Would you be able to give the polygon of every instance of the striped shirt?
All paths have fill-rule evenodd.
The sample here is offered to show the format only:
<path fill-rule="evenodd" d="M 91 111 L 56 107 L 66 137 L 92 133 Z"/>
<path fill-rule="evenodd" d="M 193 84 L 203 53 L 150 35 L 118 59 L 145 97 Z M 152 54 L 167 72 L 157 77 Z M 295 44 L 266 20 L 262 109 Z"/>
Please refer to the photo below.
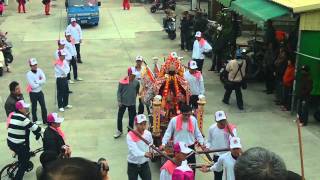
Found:
<path fill-rule="evenodd" d="M 7 139 L 11 142 L 15 144 L 20 144 L 25 143 L 26 139 L 26 130 L 28 129 L 32 131 L 33 131 L 34 134 L 39 133 L 41 132 L 41 128 L 37 125 L 33 123 L 24 115 L 20 113 L 14 112 L 14 113 L 11 118 L 10 122 L 8 126 L 8 137 Z"/>

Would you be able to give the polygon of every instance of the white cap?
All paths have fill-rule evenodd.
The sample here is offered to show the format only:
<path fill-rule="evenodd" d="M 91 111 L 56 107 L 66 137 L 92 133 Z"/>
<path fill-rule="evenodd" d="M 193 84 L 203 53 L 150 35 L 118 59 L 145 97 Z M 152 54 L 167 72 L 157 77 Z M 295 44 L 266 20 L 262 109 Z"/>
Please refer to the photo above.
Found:
<path fill-rule="evenodd" d="M 192 69 L 197 69 L 198 67 L 196 61 L 191 60 L 189 63 L 189 68 Z"/>
<path fill-rule="evenodd" d="M 17 101 L 15 105 L 15 108 L 19 110 L 19 109 L 28 108 L 30 107 L 30 104 L 25 103 L 25 101 L 23 100 L 19 100 L 21 101 Z"/>
<path fill-rule="evenodd" d="M 143 57 L 139 55 L 137 56 L 136 57 L 136 61 L 143 61 Z"/>
<path fill-rule="evenodd" d="M 188 164 L 187 160 L 185 160 L 180 163 L 182 164 L 175 169 L 177 169 L 184 172 L 191 171 L 192 171 L 192 170 Z"/>
<path fill-rule="evenodd" d="M 67 36 L 72 35 L 70 31 L 66 31 L 65 34 Z"/>
<path fill-rule="evenodd" d="M 242 148 L 240 141 L 240 138 L 238 137 L 232 137 L 230 140 L 230 148 L 233 149 L 238 148 Z"/>
<path fill-rule="evenodd" d="M 37 61 L 36 58 L 30 58 L 29 61 L 29 65 L 34 66 L 32 65 L 37 65 Z"/>
<path fill-rule="evenodd" d="M 59 40 L 58 43 L 60 45 L 65 45 L 66 44 L 66 40 L 62 39 L 63 40 Z"/>
<path fill-rule="evenodd" d="M 218 121 L 225 120 L 227 119 L 226 115 L 224 111 L 217 111 L 215 114 L 215 121 L 220 122 Z"/>
<path fill-rule="evenodd" d="M 188 146 L 183 142 L 179 142 L 175 144 L 174 145 L 174 152 L 180 153 L 179 152 L 186 154 L 190 154 L 188 153 L 192 152 L 192 149 L 188 148 Z"/>
<path fill-rule="evenodd" d="M 62 123 L 64 120 L 64 118 L 62 118 L 58 117 L 58 114 L 56 113 L 50 113 L 47 117 L 47 122 L 50 123 Z"/>
<path fill-rule="evenodd" d="M 138 116 L 137 114 L 134 120 L 135 123 L 138 124 L 143 123 L 141 122 L 147 121 L 147 119 L 145 115 L 143 114 L 139 114 Z"/>
<path fill-rule="evenodd" d="M 71 22 L 75 22 L 77 20 L 75 18 L 71 18 Z"/>
<path fill-rule="evenodd" d="M 195 35 L 195 37 L 202 37 L 202 33 L 199 31 L 197 31 Z"/>

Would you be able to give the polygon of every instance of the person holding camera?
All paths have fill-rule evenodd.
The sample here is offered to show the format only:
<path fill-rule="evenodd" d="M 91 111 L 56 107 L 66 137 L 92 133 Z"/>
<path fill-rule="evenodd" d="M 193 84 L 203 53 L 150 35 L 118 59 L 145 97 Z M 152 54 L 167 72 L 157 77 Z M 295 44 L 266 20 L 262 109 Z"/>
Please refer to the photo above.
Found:
<path fill-rule="evenodd" d="M 66 145 L 65 142 L 65 137 L 64 133 L 61 129 L 61 124 L 64 120 L 64 118 L 58 117 L 58 113 L 50 113 L 47 118 L 47 122 L 48 126 L 45 130 L 44 132 L 43 145 L 44 151 L 52 151 L 56 153 L 59 156 L 63 158 L 69 158 L 71 154 L 71 150 L 70 146 Z"/>
<path fill-rule="evenodd" d="M 7 143 L 9 148 L 17 154 L 19 163 L 18 169 L 16 174 L 14 178 L 16 180 L 22 180 L 25 172 L 28 168 L 28 163 L 30 158 L 29 135 L 29 129 L 35 134 L 37 141 L 41 136 L 41 128 L 35 124 L 27 117 L 29 113 L 28 109 L 31 105 L 24 102 L 24 100 L 18 100 L 15 105 L 15 111 L 8 120 L 7 128 L 8 132 Z"/>
<path fill-rule="evenodd" d="M 226 71 L 228 72 L 228 80 L 225 85 L 225 91 L 226 89 L 222 102 L 226 104 L 230 104 L 229 103 L 230 96 L 233 90 L 235 90 L 238 108 L 243 111 L 243 102 L 241 88 L 246 88 L 244 85 L 244 79 L 246 71 L 246 61 L 242 59 L 241 49 L 236 50 L 236 59 L 230 60 L 226 67 Z"/>

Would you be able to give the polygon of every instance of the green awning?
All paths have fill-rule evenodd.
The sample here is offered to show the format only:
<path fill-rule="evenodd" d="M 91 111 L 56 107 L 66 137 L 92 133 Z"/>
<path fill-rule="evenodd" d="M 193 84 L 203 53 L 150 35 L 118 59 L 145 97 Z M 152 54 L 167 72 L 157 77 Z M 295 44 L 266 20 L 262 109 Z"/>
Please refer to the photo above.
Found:
<path fill-rule="evenodd" d="M 242 15 L 248 19 L 256 23 L 257 23 L 258 26 L 262 27 L 264 26 L 264 22 L 270 19 L 271 19 L 285 15 L 290 13 L 289 9 L 267 0 L 236 0 L 232 2 L 231 7 L 232 10 Z"/>
<path fill-rule="evenodd" d="M 229 7 L 230 6 L 230 2 L 233 0 L 216 0 L 225 7 Z"/>

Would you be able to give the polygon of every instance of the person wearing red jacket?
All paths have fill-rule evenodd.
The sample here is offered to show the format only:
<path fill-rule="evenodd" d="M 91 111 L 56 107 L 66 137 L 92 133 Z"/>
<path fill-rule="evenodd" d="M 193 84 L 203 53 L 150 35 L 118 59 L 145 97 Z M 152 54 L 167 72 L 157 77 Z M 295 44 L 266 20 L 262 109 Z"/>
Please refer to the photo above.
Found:
<path fill-rule="evenodd" d="M 284 75 L 282 79 L 283 83 L 283 93 L 281 110 L 284 111 L 289 111 L 291 107 L 291 100 L 294 80 L 295 78 L 295 62 L 293 57 L 292 57 L 290 58 L 289 58 L 287 67 L 286 68 Z"/>

